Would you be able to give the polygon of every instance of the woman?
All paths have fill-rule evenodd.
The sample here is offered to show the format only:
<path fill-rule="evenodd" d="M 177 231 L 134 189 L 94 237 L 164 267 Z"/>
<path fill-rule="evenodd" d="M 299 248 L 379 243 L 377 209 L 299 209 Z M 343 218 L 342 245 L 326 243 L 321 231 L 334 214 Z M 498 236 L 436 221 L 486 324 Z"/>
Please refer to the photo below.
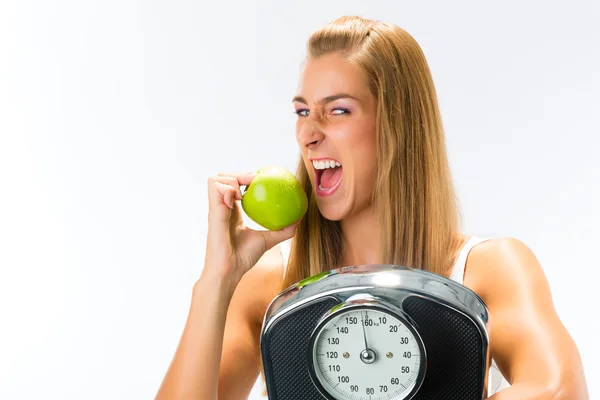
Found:
<path fill-rule="evenodd" d="M 456 280 L 476 292 L 487 304 L 490 314 L 490 346 L 494 364 L 504 376 L 491 374 L 489 390 L 492 399 L 588 399 L 584 374 L 578 350 L 553 308 L 550 290 L 541 267 L 527 246 L 513 238 L 494 239 L 469 237 L 459 232 L 457 206 L 453 189 L 436 95 L 429 69 L 420 47 L 410 35 L 392 24 L 355 17 L 341 17 L 314 33 L 308 42 L 308 57 L 303 67 L 294 106 L 297 114 L 296 137 L 302 154 L 297 174 L 309 197 L 309 210 L 301 222 L 280 231 L 254 231 L 243 226 L 237 201 L 241 199 L 240 187 L 251 183 L 253 174 L 221 174 L 209 179 L 209 225 L 204 269 L 193 289 L 191 307 L 182 338 L 156 399 L 246 399 L 261 369 L 259 339 L 262 320 L 268 304 L 282 289 L 310 275 L 342 266 L 375 263 L 389 263 L 424 269 Z M 288 260 L 286 246 L 292 237 Z"/>

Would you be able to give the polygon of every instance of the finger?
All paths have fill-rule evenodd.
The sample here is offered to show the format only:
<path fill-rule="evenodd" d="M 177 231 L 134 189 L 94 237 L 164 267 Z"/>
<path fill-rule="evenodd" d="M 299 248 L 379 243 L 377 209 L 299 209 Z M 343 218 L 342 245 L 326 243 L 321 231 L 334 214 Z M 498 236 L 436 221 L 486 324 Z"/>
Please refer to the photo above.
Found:
<path fill-rule="evenodd" d="M 240 185 L 238 181 L 235 177 L 227 176 L 215 176 L 217 177 L 213 177 L 208 181 L 217 182 L 228 185 L 234 188 L 236 192 L 235 195 L 235 199 L 237 200 L 241 200 L 242 196 Z"/>
<path fill-rule="evenodd" d="M 232 204 L 231 198 L 233 197 L 235 190 L 232 186 L 212 181 L 209 186 L 209 210 L 208 215 L 209 223 L 214 222 L 225 222 L 229 220 L 231 216 Z"/>
<path fill-rule="evenodd" d="M 223 174 L 219 175 L 218 174 L 216 179 L 221 182 L 226 183 L 234 187 L 238 190 L 236 197 L 237 200 L 241 200 L 243 195 L 242 193 L 241 186 L 245 186 L 248 187 L 256 175 L 257 174 L 251 173 L 250 174 L 234 175 L 236 176 L 227 175 Z"/>
<path fill-rule="evenodd" d="M 244 186 L 249 185 L 252 180 L 256 175 L 255 171 L 249 173 L 241 173 L 243 174 L 235 173 L 218 173 L 217 176 L 222 177 L 229 177 L 233 178 L 237 180 L 238 184 Z"/>
<path fill-rule="evenodd" d="M 237 191 L 233 186 L 219 182 L 215 182 L 215 186 L 216 190 L 220 193 L 222 197 L 222 201 L 228 208 L 233 209 L 233 204 Z"/>
<path fill-rule="evenodd" d="M 232 237 L 237 234 L 236 230 L 242 225 L 243 225 L 243 221 L 240 204 L 234 203 L 232 211 L 230 213 L 229 226 L 229 230 Z"/>

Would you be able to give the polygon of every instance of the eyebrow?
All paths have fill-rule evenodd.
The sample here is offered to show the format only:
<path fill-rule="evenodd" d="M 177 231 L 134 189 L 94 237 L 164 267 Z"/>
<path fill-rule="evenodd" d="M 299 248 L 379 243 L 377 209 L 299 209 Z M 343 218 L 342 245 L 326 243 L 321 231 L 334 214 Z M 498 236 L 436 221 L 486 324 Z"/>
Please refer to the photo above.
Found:
<path fill-rule="evenodd" d="M 340 93 L 333 95 L 323 98 L 316 103 L 320 104 L 324 104 L 340 99 L 345 98 L 349 98 L 360 102 L 361 101 L 357 98 L 351 95 L 344 93 Z M 308 104 L 308 102 L 301 96 L 295 96 L 292 100 L 292 102 L 299 102 L 304 104 Z"/>

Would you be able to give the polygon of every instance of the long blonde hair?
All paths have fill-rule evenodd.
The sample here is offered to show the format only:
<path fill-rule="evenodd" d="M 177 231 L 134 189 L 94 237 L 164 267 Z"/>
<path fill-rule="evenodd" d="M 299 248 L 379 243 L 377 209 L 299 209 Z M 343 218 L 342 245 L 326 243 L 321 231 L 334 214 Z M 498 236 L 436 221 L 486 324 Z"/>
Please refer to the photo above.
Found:
<path fill-rule="evenodd" d="M 382 245 L 381 262 L 421 269 L 448 277 L 457 251 L 464 242 L 459 233 L 460 215 L 454 190 L 447 156 L 444 133 L 433 80 L 425 56 L 415 39 L 404 30 L 389 22 L 371 20 L 356 16 L 343 16 L 329 23 L 312 34 L 307 43 L 307 58 L 317 58 L 333 52 L 344 55 L 347 61 L 359 67 L 368 79 L 370 90 L 376 101 L 377 173 L 371 201 L 379 215 Z M 282 290 L 305 278 L 340 266 L 342 251 L 342 235 L 339 222 L 327 220 L 320 214 L 306 167 L 300 157 L 296 173 L 309 199 L 308 212 L 299 225 L 292 241 L 287 271 L 282 284 Z"/>
<path fill-rule="evenodd" d="M 352 16 L 343 16 L 311 34 L 307 47 L 308 58 L 315 58 L 334 52 L 345 55 L 347 60 L 361 69 L 368 79 L 371 93 L 376 99 L 377 172 L 372 202 L 379 214 L 382 244 L 381 262 L 421 269 L 448 276 L 457 250 L 462 243 L 459 235 L 460 217 L 447 156 L 445 138 L 433 80 L 423 52 L 413 37 L 394 24 Z M 309 198 L 309 207 L 306 215 L 298 227 L 292 243 L 287 271 L 282 285 L 283 289 L 305 278 L 340 266 L 342 251 L 342 236 L 339 223 L 327 220 L 320 214 L 306 167 L 300 158 L 297 168 L 297 175 Z"/>

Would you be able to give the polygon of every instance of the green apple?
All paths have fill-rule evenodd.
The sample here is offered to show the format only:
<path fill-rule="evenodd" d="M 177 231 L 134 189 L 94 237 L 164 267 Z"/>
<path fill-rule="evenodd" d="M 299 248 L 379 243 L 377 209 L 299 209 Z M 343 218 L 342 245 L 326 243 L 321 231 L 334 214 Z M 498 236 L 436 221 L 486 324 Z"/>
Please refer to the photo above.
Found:
<path fill-rule="evenodd" d="M 300 220 L 306 212 L 308 207 L 308 200 L 305 192 L 297 178 L 290 172 L 280 166 L 269 166 L 258 170 L 242 196 L 241 205 L 248 217 L 261 226 L 269 230 L 280 230 Z"/>

